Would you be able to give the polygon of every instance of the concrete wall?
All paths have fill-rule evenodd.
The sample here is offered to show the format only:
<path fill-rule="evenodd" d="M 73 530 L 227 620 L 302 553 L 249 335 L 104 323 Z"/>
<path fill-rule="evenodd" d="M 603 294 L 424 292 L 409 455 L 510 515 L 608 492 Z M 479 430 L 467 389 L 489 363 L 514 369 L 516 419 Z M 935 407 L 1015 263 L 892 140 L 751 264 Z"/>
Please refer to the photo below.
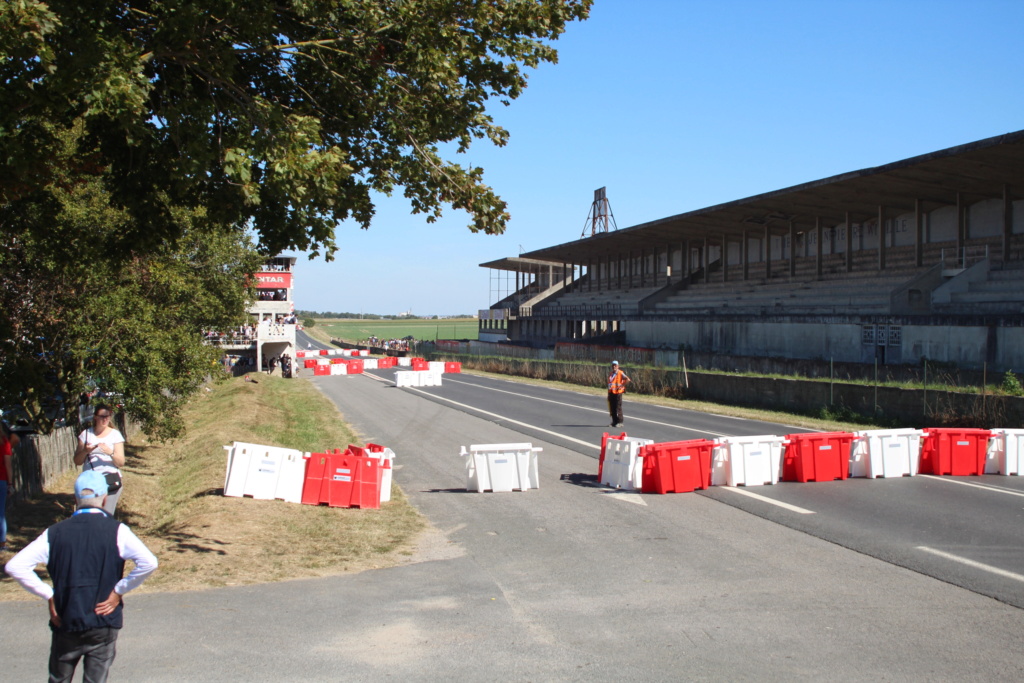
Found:
<path fill-rule="evenodd" d="M 680 322 L 624 321 L 623 326 L 629 346 L 676 349 L 681 347 L 701 353 L 728 349 L 729 355 L 771 357 L 789 359 L 814 359 L 839 362 L 872 363 L 877 351 L 874 346 L 862 344 L 863 325 L 847 323 L 824 323 L 705 321 Z M 902 340 L 900 346 L 886 346 L 882 363 L 918 363 L 922 358 L 976 370 L 987 368 L 989 372 L 1024 371 L 1024 327 L 951 326 L 937 325 L 900 325 Z"/>

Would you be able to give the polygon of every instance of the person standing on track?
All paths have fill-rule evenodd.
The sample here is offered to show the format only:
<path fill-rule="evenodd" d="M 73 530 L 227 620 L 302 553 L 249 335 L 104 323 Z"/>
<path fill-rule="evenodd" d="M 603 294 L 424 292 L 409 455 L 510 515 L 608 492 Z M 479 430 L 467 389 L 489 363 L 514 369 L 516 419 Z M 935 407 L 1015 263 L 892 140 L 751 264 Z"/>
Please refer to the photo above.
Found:
<path fill-rule="evenodd" d="M 622 404 L 622 399 L 626 386 L 632 380 L 619 367 L 618 360 L 613 360 L 610 374 L 608 378 L 608 404 L 612 427 L 618 427 L 624 423 Z"/>

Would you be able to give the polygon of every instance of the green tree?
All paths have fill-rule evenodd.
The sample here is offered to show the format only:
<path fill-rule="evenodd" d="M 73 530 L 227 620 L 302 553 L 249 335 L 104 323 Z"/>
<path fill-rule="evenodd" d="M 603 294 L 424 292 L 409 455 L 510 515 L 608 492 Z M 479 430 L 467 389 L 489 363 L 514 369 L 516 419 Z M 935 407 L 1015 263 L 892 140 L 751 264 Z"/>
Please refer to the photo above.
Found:
<path fill-rule="evenodd" d="M 56 400 L 63 398 L 67 416 L 74 415 L 75 398 L 93 380 L 105 390 L 121 393 L 127 411 L 155 435 L 170 436 L 180 432 L 179 407 L 211 374 L 219 352 L 202 344 L 202 329 L 223 329 L 241 322 L 246 303 L 255 296 L 245 283 L 263 259 L 242 230 L 228 230 L 209 221 L 202 209 L 171 211 L 180 237 L 145 252 L 114 253 L 110 247 L 131 219 L 127 212 L 114 209 L 102 175 L 73 179 L 58 171 L 32 202 L 21 204 L 27 213 L 4 213 L 1 255 L 4 278 L 0 279 L 0 340 L 0 405 L 22 404 L 39 427 L 49 430 Z M 82 125 L 63 133 L 53 151 L 57 165 L 68 163 L 81 151 Z M 50 233 L 41 236 L 24 225 L 50 224 Z"/>
<path fill-rule="evenodd" d="M 502 232 L 508 219 L 506 205 L 483 180 L 483 169 L 445 160 L 438 149 L 446 143 L 463 153 L 479 138 L 502 146 L 509 136 L 484 110 L 492 98 L 507 105 L 527 85 L 524 70 L 558 58 L 549 41 L 558 38 L 570 21 L 587 18 L 591 0 L 290 0 L 268 3 L 235 0 L 18 0 L 0 3 L 0 204 L 14 206 L 29 200 L 58 173 L 49 154 L 57 135 L 81 123 L 88 138 L 66 173 L 76 178 L 104 174 L 112 204 L 127 218 L 116 242 L 139 249 L 180 235 L 175 209 L 204 209 L 214 224 L 252 226 L 266 254 L 288 248 L 333 254 L 335 224 L 348 218 L 367 228 L 374 214 L 371 192 L 390 194 L 401 186 L 414 211 L 433 221 L 446 204 L 469 212 L 472 231 Z"/>
<path fill-rule="evenodd" d="M 215 352 L 200 344 L 200 332 L 239 323 L 248 293 L 244 284 L 260 259 L 246 235 L 253 234 L 263 256 L 289 248 L 333 255 L 335 224 L 348 218 L 367 228 L 374 214 L 372 194 L 402 190 L 415 211 L 434 221 L 445 205 L 468 211 L 471 231 L 502 232 L 508 218 L 505 203 L 484 183 L 482 169 L 442 159 L 442 145 L 464 153 L 476 139 L 503 145 L 508 136 L 484 111 L 491 99 L 507 104 L 526 87 L 525 69 L 557 60 L 551 44 L 571 21 L 586 18 L 592 0 L 282 0 L 273 4 L 220 0 L 8 0 L 0 5 L 0 283 L 0 403 L 22 403 L 40 420 L 55 395 L 70 403 L 91 377 L 123 395 L 129 411 L 160 435 L 178 432 L 177 408 L 208 374 Z"/>

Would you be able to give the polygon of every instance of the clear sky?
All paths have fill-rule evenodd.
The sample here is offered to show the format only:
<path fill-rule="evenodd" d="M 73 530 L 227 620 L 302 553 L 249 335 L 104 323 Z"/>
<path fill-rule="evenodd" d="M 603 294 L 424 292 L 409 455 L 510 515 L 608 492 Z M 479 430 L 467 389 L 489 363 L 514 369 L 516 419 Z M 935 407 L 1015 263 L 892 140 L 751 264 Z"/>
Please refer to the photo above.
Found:
<path fill-rule="evenodd" d="M 508 203 L 512 218 L 504 236 L 471 234 L 466 215 L 450 210 L 435 225 L 411 214 L 403 197 L 381 198 L 373 226 L 367 232 L 343 223 L 336 232 L 339 251 L 331 264 L 296 253 L 296 309 L 393 314 L 410 310 L 417 315 L 474 313 L 496 300 L 491 272 L 478 264 L 580 238 L 597 188 L 604 186 L 619 229 L 664 217 L 1024 129 L 1024 1 L 1015 0 L 596 0 L 589 21 L 574 23 L 557 43 L 559 62 L 531 72 L 528 89 L 507 108 L 495 102 L 489 111 L 512 135 L 503 149 L 481 142 L 465 158 L 486 169 L 486 180 Z"/>

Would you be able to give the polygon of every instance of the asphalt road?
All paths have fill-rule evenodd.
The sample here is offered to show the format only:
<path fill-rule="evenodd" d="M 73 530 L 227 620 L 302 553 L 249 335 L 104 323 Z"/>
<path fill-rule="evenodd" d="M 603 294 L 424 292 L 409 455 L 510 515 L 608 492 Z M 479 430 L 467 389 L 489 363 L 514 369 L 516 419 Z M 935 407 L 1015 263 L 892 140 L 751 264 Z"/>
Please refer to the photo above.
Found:
<path fill-rule="evenodd" d="M 1024 479 L 1015 476 L 943 477 L 921 475 L 914 477 L 800 483 L 790 482 L 741 489 L 718 487 L 696 492 L 766 519 L 1020 607 L 1024 607 Z M 603 433 L 611 430 L 603 397 L 480 376 L 445 374 L 442 386 L 409 389 L 430 400 L 510 426 L 526 437 L 545 440 L 596 458 Z M 627 401 L 625 430 L 630 435 L 660 442 L 729 436 L 784 435 L 808 431 L 792 426 L 752 421 Z M 392 371 L 370 371 L 383 379 L 391 379 Z"/>
<path fill-rule="evenodd" d="M 446 375 L 440 389 L 397 389 L 383 372 L 359 376 L 318 377 L 313 380 L 366 440 L 389 445 L 396 453 L 395 480 L 435 528 L 408 565 L 347 576 L 181 594 L 131 594 L 113 679 L 148 681 L 466 680 L 735 681 L 866 681 L 1021 680 L 1024 610 L 989 596 L 969 566 L 959 570 L 970 589 L 898 564 L 890 557 L 922 546 L 966 552 L 942 540 L 976 518 L 963 511 L 980 505 L 976 515 L 988 523 L 973 546 L 992 546 L 990 554 L 973 555 L 994 561 L 999 538 L 1012 572 L 1020 540 L 999 530 L 990 517 L 1009 517 L 1021 508 L 1015 496 L 924 478 L 750 487 L 757 499 L 718 486 L 707 492 L 659 496 L 609 491 L 595 484 L 597 441 L 607 428 L 601 398 L 464 375 Z M 540 489 L 508 493 L 468 493 L 461 445 L 523 441 L 540 446 Z M 45 608 L 41 602 L 0 603 L 5 635 L 0 641 L 5 680 L 42 678 L 46 656 Z M 719 434 L 789 433 L 792 429 L 626 403 L 626 431 L 660 440 Z M 812 512 L 803 514 L 766 501 L 773 498 Z M 883 549 L 875 553 L 853 548 L 858 539 Z M 912 510 L 937 505 L 930 519 L 927 510 L 910 519 Z"/>

